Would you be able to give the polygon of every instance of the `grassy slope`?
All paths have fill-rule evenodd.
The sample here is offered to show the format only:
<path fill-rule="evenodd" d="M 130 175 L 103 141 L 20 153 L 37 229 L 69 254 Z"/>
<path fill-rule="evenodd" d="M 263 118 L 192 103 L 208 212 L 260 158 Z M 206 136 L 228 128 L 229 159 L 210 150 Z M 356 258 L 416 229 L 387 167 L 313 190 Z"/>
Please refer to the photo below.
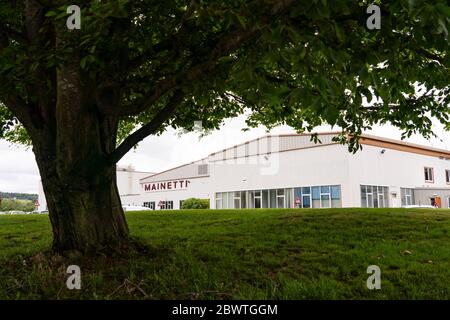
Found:
<path fill-rule="evenodd" d="M 0 298 L 104 298 L 227 299 L 303 299 L 307 298 L 354 299 L 358 298 L 369 299 L 450 299 L 450 210 L 359 209 L 295 210 L 261 210 L 180 211 L 176 212 L 126 213 L 131 233 L 150 245 L 150 253 L 111 260 L 106 258 L 94 261 L 65 261 L 34 254 L 49 247 L 52 241 L 48 216 L 0 216 Z M 65 289 L 65 267 L 70 263 L 81 264 L 83 285 L 81 291 Z M 374 263 L 381 268 L 382 290 L 374 291 L 366 289 L 366 267 Z"/>

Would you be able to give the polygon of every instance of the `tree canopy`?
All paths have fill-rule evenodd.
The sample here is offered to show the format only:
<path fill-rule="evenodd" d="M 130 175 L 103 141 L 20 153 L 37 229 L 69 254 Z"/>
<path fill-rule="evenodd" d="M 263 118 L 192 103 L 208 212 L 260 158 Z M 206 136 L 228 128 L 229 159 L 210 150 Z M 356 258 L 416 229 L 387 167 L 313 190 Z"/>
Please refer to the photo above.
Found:
<path fill-rule="evenodd" d="M 437 117 L 449 130 L 449 40 L 450 8 L 445 1 L 400 0 L 385 2 L 373 1 L 381 6 L 381 29 L 369 30 L 366 25 L 368 1 L 326 0 L 178 0 L 48 1 L 42 0 L 16 1 L 0 0 L 0 136 L 14 142 L 30 142 L 27 131 L 42 122 L 57 130 L 54 113 L 58 91 L 55 85 L 57 68 L 64 64 L 76 54 L 85 86 L 89 89 L 100 114 L 117 116 L 120 120 L 117 140 L 122 143 L 111 154 L 111 161 L 116 161 L 145 136 L 162 132 L 167 127 L 192 129 L 195 121 L 201 121 L 204 129 L 218 128 L 224 118 L 237 116 L 247 110 L 251 113 L 247 121 L 250 126 L 263 125 L 270 127 L 285 123 L 300 131 L 309 130 L 324 123 L 335 125 L 356 136 L 376 123 L 391 123 L 409 135 L 417 132 L 427 137 L 432 134 L 431 117 Z M 68 4 L 78 4 L 81 8 L 81 29 L 68 31 L 66 25 Z M 364 99 L 373 102 L 369 105 L 363 104 Z"/>
<path fill-rule="evenodd" d="M 53 249 L 58 252 L 75 251 L 84 253 L 129 243 L 129 231 L 120 202 L 115 173 L 116 163 L 132 148 L 147 136 L 161 133 L 169 127 L 191 130 L 199 120 L 204 130 L 218 129 L 224 119 L 248 112 L 248 126 L 288 124 L 300 132 L 326 123 L 343 129 L 338 139 L 355 152 L 359 147 L 357 138 L 366 129 L 377 123 L 391 123 L 408 135 L 418 132 L 428 138 L 432 134 L 431 117 L 436 118 L 449 129 L 449 41 L 450 9 L 445 0 L 405 0 L 381 1 L 325 0 L 71 0 L 0 0 L 0 138 L 32 145 L 41 176 L 53 231 Z"/>

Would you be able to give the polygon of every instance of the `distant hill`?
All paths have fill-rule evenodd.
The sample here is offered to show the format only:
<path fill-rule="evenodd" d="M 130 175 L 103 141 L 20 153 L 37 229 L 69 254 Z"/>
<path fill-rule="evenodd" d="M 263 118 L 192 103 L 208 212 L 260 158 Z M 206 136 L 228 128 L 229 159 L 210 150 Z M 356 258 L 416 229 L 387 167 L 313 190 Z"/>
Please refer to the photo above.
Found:
<path fill-rule="evenodd" d="M 34 201 L 38 199 L 38 195 L 36 194 L 19 193 L 1 192 L 0 193 L 0 198 L 3 199 L 11 199 L 26 200 L 30 200 Z"/>

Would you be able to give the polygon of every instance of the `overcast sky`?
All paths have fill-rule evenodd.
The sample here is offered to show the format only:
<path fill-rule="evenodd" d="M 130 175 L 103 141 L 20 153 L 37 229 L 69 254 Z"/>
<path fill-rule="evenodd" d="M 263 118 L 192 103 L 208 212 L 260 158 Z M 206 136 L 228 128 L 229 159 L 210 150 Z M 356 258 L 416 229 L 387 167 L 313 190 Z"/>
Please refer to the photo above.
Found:
<path fill-rule="evenodd" d="M 233 119 L 226 120 L 222 128 L 199 140 L 199 133 L 191 133 L 179 135 L 177 131 L 171 129 L 159 137 L 153 136 L 146 138 L 136 149 L 131 151 L 120 161 L 119 165 L 127 165 L 131 164 L 139 171 L 157 172 L 202 158 L 213 152 L 262 136 L 266 134 L 265 127 L 260 127 L 245 132 L 241 131 L 245 126 L 245 116 Z M 0 191 L 7 192 L 14 192 L 37 193 L 40 176 L 32 151 L 0 140 Z M 420 136 L 415 136 L 405 140 L 407 141 L 450 150 L 450 133 L 443 130 L 442 125 L 436 123 L 434 129 L 440 138 L 429 141 Z M 390 126 L 378 126 L 368 133 L 390 138 L 399 139 L 401 135 L 400 131 Z M 293 129 L 287 126 L 281 126 L 271 131 L 272 134 L 287 133 L 296 133 Z M 320 132 L 333 130 L 329 127 L 319 127 L 315 131 Z"/>

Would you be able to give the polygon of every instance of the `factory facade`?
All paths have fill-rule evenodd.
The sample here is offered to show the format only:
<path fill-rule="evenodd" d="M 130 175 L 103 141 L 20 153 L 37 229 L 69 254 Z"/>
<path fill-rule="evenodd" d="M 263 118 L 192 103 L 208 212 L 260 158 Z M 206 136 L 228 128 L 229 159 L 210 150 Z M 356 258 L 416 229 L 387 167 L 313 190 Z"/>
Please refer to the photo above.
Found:
<path fill-rule="evenodd" d="M 128 183 L 134 186 L 133 192 L 121 193 L 121 198 L 124 205 L 144 206 L 156 210 L 180 209 L 184 201 L 189 198 L 209 199 L 210 207 L 214 209 L 269 208 L 284 208 L 399 207 L 417 205 L 450 208 L 450 151 L 375 136 L 363 135 L 360 141 L 362 149 L 354 154 L 349 152 L 346 146 L 332 141 L 337 133 L 330 132 L 317 135 L 321 143 L 312 142 L 310 134 L 299 134 L 269 135 L 218 151 L 203 159 L 154 174 L 127 175 Z"/>
<path fill-rule="evenodd" d="M 141 194 L 127 199 L 133 203 L 157 210 L 181 208 L 183 201 L 192 197 L 210 200 L 210 207 L 215 209 L 258 208 L 326 208 L 349 207 L 398 207 L 416 205 L 434 206 L 444 208 L 450 208 L 450 151 L 433 148 L 375 136 L 363 135 L 360 141 L 363 149 L 354 154 L 350 153 L 346 146 L 332 141 L 338 133 L 323 133 L 318 136 L 321 143 L 313 143 L 310 134 L 292 134 L 263 137 L 216 152 L 203 159 L 140 179 Z"/>

